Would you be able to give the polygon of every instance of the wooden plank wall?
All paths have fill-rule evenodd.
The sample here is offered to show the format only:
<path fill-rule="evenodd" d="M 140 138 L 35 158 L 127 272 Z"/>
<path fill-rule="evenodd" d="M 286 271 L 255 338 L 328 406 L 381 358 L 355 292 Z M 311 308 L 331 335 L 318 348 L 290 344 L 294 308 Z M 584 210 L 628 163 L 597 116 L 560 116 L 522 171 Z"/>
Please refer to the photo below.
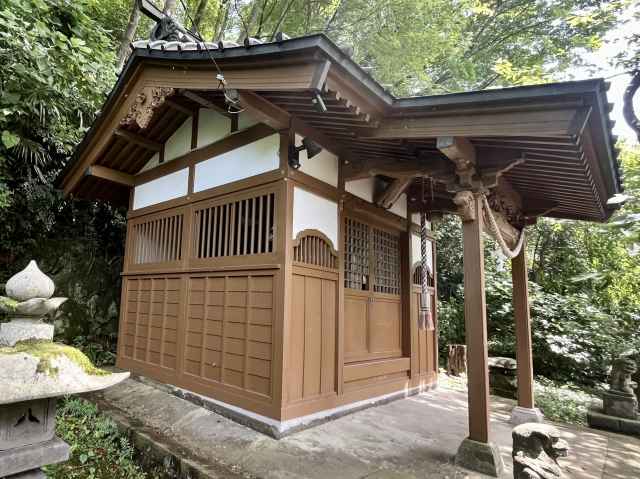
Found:
<path fill-rule="evenodd" d="M 336 337 L 338 272 L 326 272 L 324 271 L 295 265 L 293 269 L 292 314 L 292 322 L 290 327 L 289 370 L 285 378 L 287 395 L 285 399 L 289 402 L 312 399 L 321 396 L 334 395 L 336 391 Z"/>
<path fill-rule="evenodd" d="M 280 401 L 276 393 L 279 387 L 274 382 L 279 376 L 276 364 L 277 346 L 281 341 L 276 332 L 277 321 L 283 321 L 281 249 L 277 224 L 285 208 L 284 181 L 265 185 L 257 178 L 255 186 L 231 194 L 204 199 L 187 205 L 170 206 L 165 210 L 131 218 L 128 223 L 127 249 L 122 297 L 118 365 L 134 372 L 199 393 L 271 417 L 278 417 Z"/>

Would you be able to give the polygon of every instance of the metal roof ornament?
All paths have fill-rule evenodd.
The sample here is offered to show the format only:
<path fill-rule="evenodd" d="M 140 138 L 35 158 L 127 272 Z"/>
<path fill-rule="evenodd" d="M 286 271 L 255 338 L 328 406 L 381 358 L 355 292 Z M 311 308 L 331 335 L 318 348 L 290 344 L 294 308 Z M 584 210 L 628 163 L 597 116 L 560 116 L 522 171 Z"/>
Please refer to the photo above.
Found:
<path fill-rule="evenodd" d="M 181 33 L 179 24 L 172 18 L 168 16 L 159 19 L 150 34 L 150 41 L 156 41 L 160 40 L 169 41 L 176 41 L 180 42 L 189 40 L 186 36 Z"/>

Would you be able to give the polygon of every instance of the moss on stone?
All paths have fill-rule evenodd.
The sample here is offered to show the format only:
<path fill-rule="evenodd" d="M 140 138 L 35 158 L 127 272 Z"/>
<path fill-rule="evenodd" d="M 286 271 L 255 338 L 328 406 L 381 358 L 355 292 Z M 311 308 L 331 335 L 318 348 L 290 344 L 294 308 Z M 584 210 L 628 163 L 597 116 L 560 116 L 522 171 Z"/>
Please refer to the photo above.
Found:
<path fill-rule="evenodd" d="M 8 297 L 0 296 L 0 310 L 9 311 L 15 311 L 19 303 L 17 300 Z"/>
<path fill-rule="evenodd" d="M 37 372 L 46 374 L 50 376 L 54 376 L 58 374 L 58 368 L 52 365 L 52 360 L 60 356 L 65 356 L 72 362 L 78 366 L 88 375 L 101 376 L 109 375 L 110 373 L 94 366 L 87 356 L 77 349 L 66 345 L 44 340 L 30 340 L 18 342 L 12 347 L 0 347 L 0 355 L 4 355 L 24 353 L 40 359 L 37 368 Z"/>

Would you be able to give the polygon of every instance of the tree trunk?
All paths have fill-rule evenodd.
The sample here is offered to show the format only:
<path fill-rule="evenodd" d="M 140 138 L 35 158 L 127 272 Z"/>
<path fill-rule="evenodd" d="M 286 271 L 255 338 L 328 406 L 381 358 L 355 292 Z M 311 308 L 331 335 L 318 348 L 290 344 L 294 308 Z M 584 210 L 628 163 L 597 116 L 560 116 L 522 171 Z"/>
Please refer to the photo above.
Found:
<path fill-rule="evenodd" d="M 447 374 L 454 376 L 459 376 L 464 373 L 465 375 L 467 371 L 467 365 L 466 346 L 458 344 L 448 345 L 448 351 Z"/>
<path fill-rule="evenodd" d="M 225 32 L 228 20 L 230 7 L 230 0 L 223 0 L 221 5 L 219 5 L 215 25 L 214 25 L 212 41 L 223 40 L 224 32 Z"/>
<path fill-rule="evenodd" d="M 163 13 L 168 16 L 174 17 L 175 13 L 176 5 L 177 0 L 165 0 L 164 6 L 163 9 Z"/>
<path fill-rule="evenodd" d="M 133 4 L 128 23 L 121 40 L 117 55 L 117 71 L 121 70 L 128 55 L 129 47 L 133 40 L 140 20 L 141 14 L 138 3 L 138 0 L 132 0 Z"/>
<path fill-rule="evenodd" d="M 205 11 L 207 6 L 208 0 L 200 0 L 197 6 L 195 14 L 193 18 L 193 23 L 191 27 L 194 30 L 198 30 L 203 20 Z"/>
<path fill-rule="evenodd" d="M 260 12 L 260 0 L 253 0 L 253 4 L 252 4 L 249 17 L 247 21 L 243 21 L 242 16 L 238 13 L 240 18 L 241 26 L 241 30 L 236 42 L 240 44 L 243 43 L 244 39 L 250 37 L 250 33 L 252 28 L 256 21 Z"/>

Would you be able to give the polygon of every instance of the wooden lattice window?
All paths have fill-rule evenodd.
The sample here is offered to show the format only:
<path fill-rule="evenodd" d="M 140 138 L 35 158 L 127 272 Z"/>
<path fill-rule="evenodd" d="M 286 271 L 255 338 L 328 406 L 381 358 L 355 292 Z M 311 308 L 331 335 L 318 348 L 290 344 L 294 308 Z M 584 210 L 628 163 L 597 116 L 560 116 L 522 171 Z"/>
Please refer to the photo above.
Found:
<path fill-rule="evenodd" d="M 350 218 L 346 218 L 345 229 L 345 287 L 350 289 L 363 290 L 369 290 L 370 262 L 370 229 L 368 225 Z"/>
<path fill-rule="evenodd" d="M 400 286 L 401 282 L 400 265 L 399 238 L 385 231 L 372 227 L 373 245 L 374 273 L 373 287 L 375 292 L 394 294 L 400 294 Z"/>
<path fill-rule="evenodd" d="M 163 263 L 182 260 L 183 213 L 162 217 L 157 217 L 132 225 L 133 242 L 132 249 L 132 260 L 133 264 Z"/>
<path fill-rule="evenodd" d="M 294 243 L 294 250 L 293 259 L 295 262 L 313 265 L 325 268 L 338 269 L 337 253 L 333 247 L 330 240 L 318 230 L 306 230 L 299 233 Z"/>
<path fill-rule="evenodd" d="M 275 193 L 271 192 L 252 197 L 220 203 L 197 209 L 194 214 L 194 257 L 202 259 L 246 255 L 252 255 L 270 253 L 274 252 Z"/>
<path fill-rule="evenodd" d="M 400 253 L 399 237 L 387 231 L 370 226 L 365 223 L 346 217 L 345 230 L 345 287 L 350 289 L 363 290 L 372 290 L 373 292 L 399 295 L 401 282 Z"/>

